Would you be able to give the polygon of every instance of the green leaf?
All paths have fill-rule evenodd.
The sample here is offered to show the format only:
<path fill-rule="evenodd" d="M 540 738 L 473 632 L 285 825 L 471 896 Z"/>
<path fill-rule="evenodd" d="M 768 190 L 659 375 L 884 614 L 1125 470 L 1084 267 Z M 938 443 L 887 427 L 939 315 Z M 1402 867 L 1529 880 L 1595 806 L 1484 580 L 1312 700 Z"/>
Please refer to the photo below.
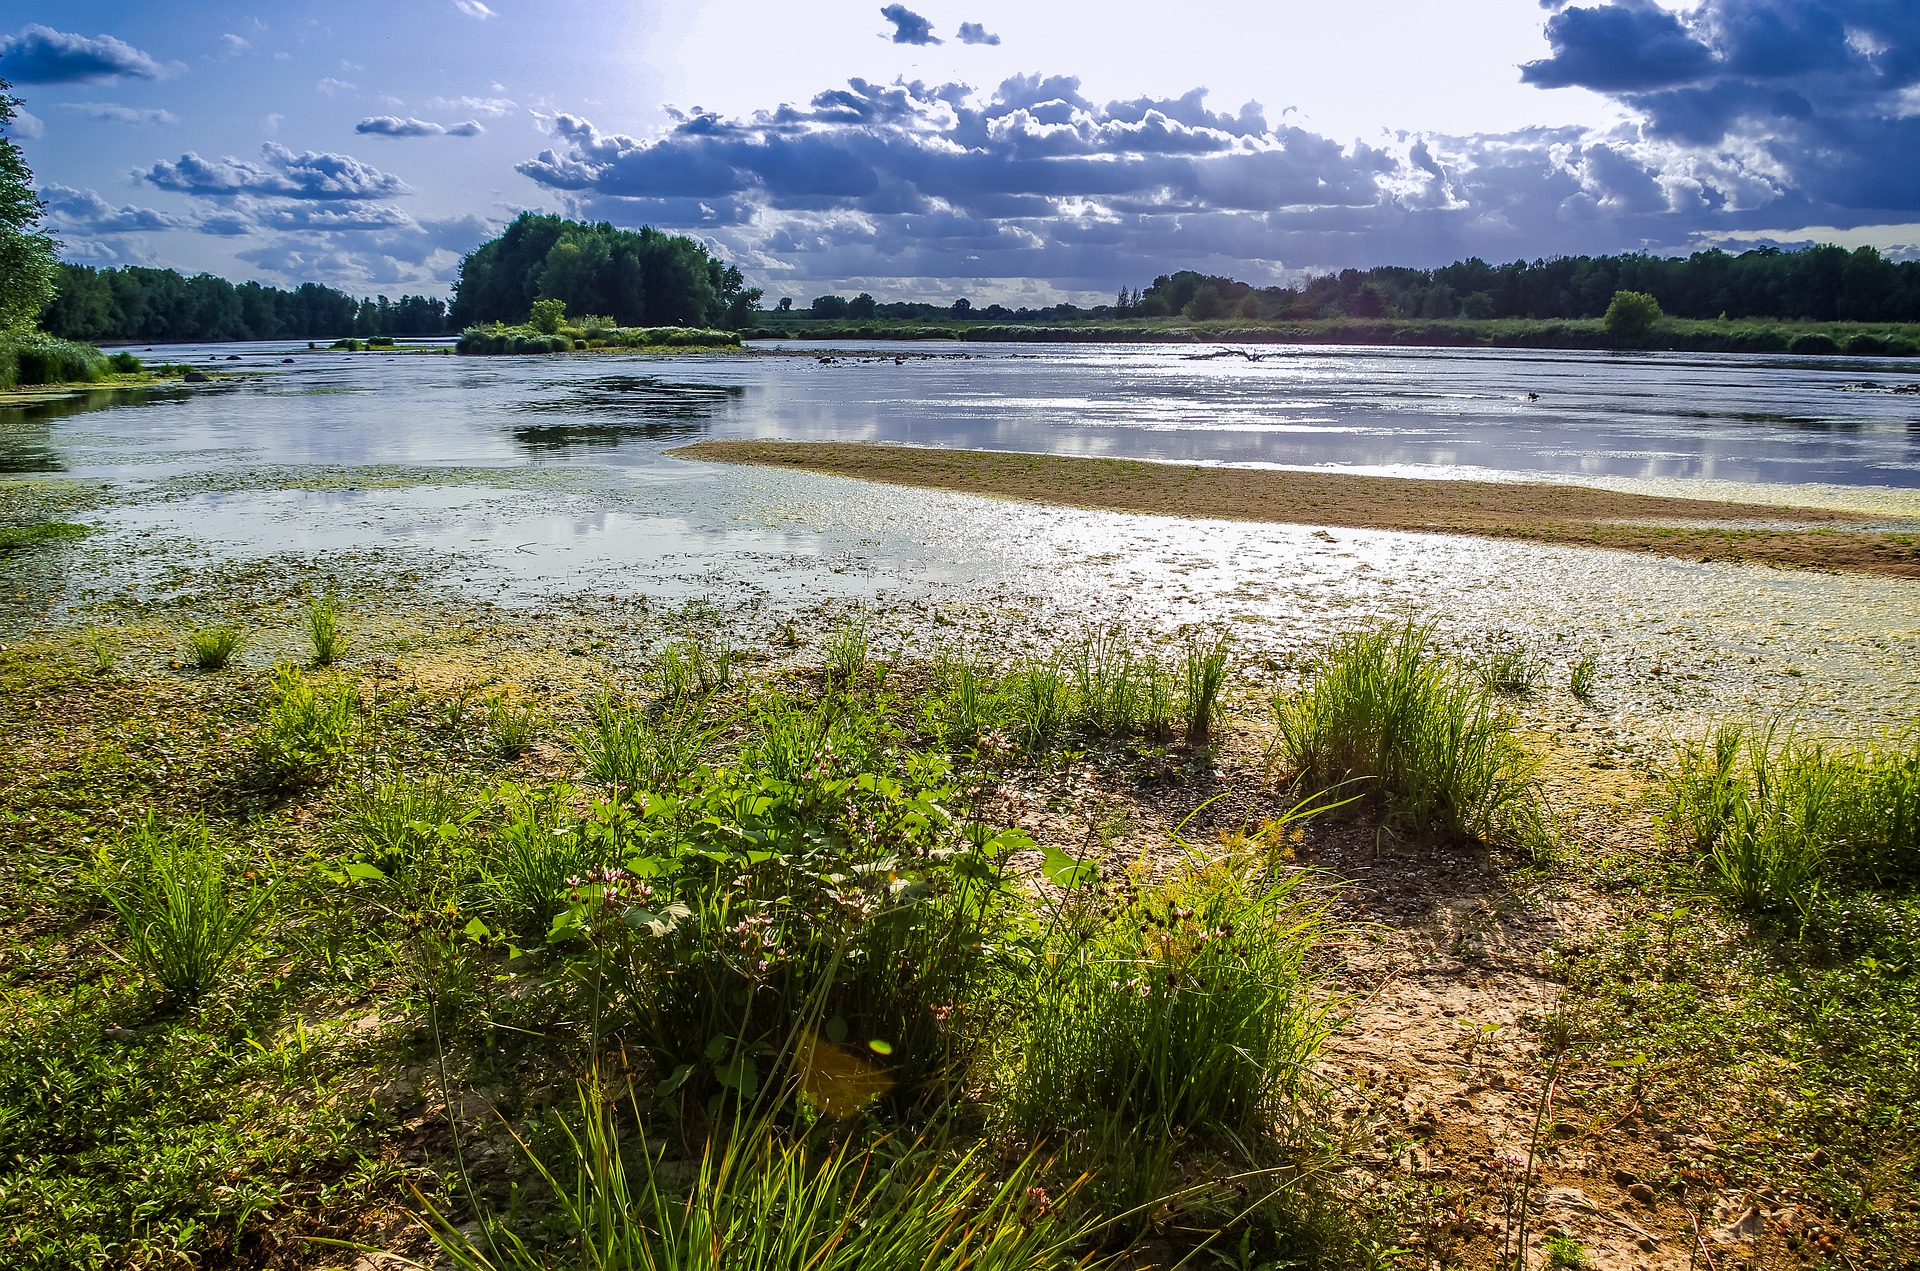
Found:
<path fill-rule="evenodd" d="M 656 1086 L 655 1093 L 657 1097 L 665 1097 L 673 1093 L 685 1084 L 695 1070 L 695 1065 L 688 1063 L 682 1063 L 675 1068 L 670 1075 Z"/>
<path fill-rule="evenodd" d="M 483 942 L 491 938 L 493 933 L 479 917 L 473 917 L 465 926 L 463 931 L 468 938 L 477 942 Z"/>
<path fill-rule="evenodd" d="M 847 1023 L 843 1016 L 836 1014 L 826 1020 L 823 1026 L 823 1032 L 827 1040 L 832 1044 L 837 1046 L 845 1043 L 847 1032 Z"/>
<path fill-rule="evenodd" d="M 1097 876 L 1097 867 L 1090 862 L 1081 861 L 1068 856 L 1056 846 L 1048 845 L 1043 849 L 1044 857 L 1042 872 L 1053 884 L 1064 889 L 1071 889 L 1090 881 Z"/>
<path fill-rule="evenodd" d="M 343 864 L 345 878 L 357 881 L 373 881 L 384 880 L 387 876 L 385 872 L 370 863 L 359 861 L 350 861 Z"/>

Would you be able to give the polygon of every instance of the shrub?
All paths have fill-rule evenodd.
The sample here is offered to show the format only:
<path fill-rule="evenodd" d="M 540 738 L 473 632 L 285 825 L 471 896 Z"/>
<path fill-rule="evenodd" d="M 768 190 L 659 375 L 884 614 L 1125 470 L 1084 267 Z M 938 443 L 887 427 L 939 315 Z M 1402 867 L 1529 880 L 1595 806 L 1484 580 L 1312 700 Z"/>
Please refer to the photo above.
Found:
<path fill-rule="evenodd" d="M 1869 333 L 1858 333 L 1848 338 L 1844 347 L 1847 354 L 1857 356 L 1874 356 L 1884 354 L 1886 350 L 1885 342 L 1879 337 Z"/>
<path fill-rule="evenodd" d="M 1644 342 L 1664 315 L 1657 300 L 1647 293 L 1625 290 L 1615 292 L 1602 320 L 1608 334 L 1617 345 L 1636 345 Z"/>
<path fill-rule="evenodd" d="M 189 653 L 197 667 L 202 670 L 212 671 L 225 669 L 243 642 L 243 633 L 239 627 L 228 624 L 220 624 L 194 630 L 188 636 Z"/>
<path fill-rule="evenodd" d="M 109 368 L 116 373 L 127 374 L 140 373 L 143 369 L 143 364 L 140 358 L 130 352 L 120 351 L 108 356 L 107 360 Z"/>
<path fill-rule="evenodd" d="M 298 668 L 287 663 L 274 671 L 271 700 L 251 740 L 254 757 L 264 775 L 274 782 L 289 784 L 319 780 L 332 772 L 347 756 L 360 728 L 360 702 L 356 689 L 342 681 L 318 682 L 302 675 Z"/>
<path fill-rule="evenodd" d="M 1518 744 L 1492 690 L 1458 662 L 1435 651 L 1431 629 L 1410 623 L 1345 636 L 1320 660 L 1306 686 L 1294 696 L 1275 698 L 1278 754 L 1310 789 L 1321 792 L 1357 780 L 1366 782 L 1391 816 L 1399 821 L 1461 839 L 1486 839 L 1531 831 L 1537 811 L 1533 778 L 1535 766 Z"/>
<path fill-rule="evenodd" d="M 224 858 L 214 844 L 203 822 L 192 820 L 164 829 L 151 813 L 134 828 L 118 855 L 101 862 L 102 891 L 125 927 L 127 959 L 171 1000 L 188 1005 L 209 992 L 267 917 L 271 889 L 260 885 L 243 892 L 232 885 Z"/>
<path fill-rule="evenodd" d="M 1822 355 L 1839 353 L 1839 345 L 1831 335 L 1823 332 L 1805 332 L 1793 337 L 1787 347 L 1787 351 L 1794 354 L 1813 355 Z"/>
<path fill-rule="evenodd" d="M 1151 1139 L 1178 1128 L 1249 1132 L 1270 1123 L 1299 1081 L 1331 1026 L 1331 1013 L 1315 992 L 1305 964 L 1322 932 L 1322 908 L 1302 897 L 1300 872 L 1267 883 L 1249 860 L 1206 861 L 1193 856 L 1161 884 L 1133 889 L 1111 910 L 1091 905 L 1055 924 L 1031 967 L 1029 995 L 1018 1008 L 1023 1030 L 1008 1098 L 1016 1121 L 1030 1129 L 1083 1127 L 1111 1114 Z"/>

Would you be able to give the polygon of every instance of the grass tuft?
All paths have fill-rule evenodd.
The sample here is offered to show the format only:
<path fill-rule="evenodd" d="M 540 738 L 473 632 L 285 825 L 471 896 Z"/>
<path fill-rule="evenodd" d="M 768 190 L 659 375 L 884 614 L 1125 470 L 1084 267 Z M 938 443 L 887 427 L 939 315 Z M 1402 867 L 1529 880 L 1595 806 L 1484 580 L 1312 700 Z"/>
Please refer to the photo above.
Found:
<path fill-rule="evenodd" d="M 337 598 L 330 595 L 313 600 L 307 611 L 307 627 L 316 665 L 327 667 L 344 655 L 349 643 L 349 636 L 343 624 L 343 609 Z"/>
<path fill-rule="evenodd" d="M 271 889 L 260 885 L 243 891 L 230 880 L 226 863 L 201 820 L 185 820 L 164 828 L 151 814 L 136 825 L 118 853 L 101 862 L 102 891 L 126 930 L 126 958 L 173 1003 L 191 1005 L 209 992 L 267 918 Z"/>
<path fill-rule="evenodd" d="M 318 680 L 304 676 L 298 667 L 284 663 L 274 671 L 271 699 L 251 740 L 254 757 L 263 773 L 274 783 L 286 785 L 318 781 L 332 772 L 347 756 L 361 728 L 361 703 L 355 687 L 340 680 Z"/>
<path fill-rule="evenodd" d="M 1354 780 L 1366 781 L 1390 815 L 1401 823 L 1460 839 L 1491 840 L 1536 834 L 1540 812 L 1534 779 L 1536 765 L 1519 744 L 1493 690 L 1466 666 L 1435 649 L 1431 628 L 1410 623 L 1347 635 L 1322 657 L 1303 690 L 1274 700 L 1278 756 L 1312 792 L 1325 791 Z"/>
<path fill-rule="evenodd" d="M 216 671 L 226 668 L 245 639 L 239 627 L 227 623 L 190 631 L 188 638 L 189 653 L 195 665 L 201 670 Z"/>

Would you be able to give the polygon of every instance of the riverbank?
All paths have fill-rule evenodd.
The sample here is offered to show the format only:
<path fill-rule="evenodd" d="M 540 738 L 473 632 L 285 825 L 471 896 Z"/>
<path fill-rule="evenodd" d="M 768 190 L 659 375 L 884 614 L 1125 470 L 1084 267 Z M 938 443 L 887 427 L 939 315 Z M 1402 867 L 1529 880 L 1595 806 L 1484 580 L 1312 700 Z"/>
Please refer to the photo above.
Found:
<path fill-rule="evenodd" d="M 1759 353 L 1912 359 L 1920 356 L 1920 324 L 1825 322 L 1754 319 L 1726 321 L 1662 319 L 1645 339 L 1625 345 L 1608 333 L 1601 319 L 1403 319 L 1339 318 L 1261 321 L 1160 319 L 1088 322 L 940 322 L 820 320 L 764 316 L 741 334 L 749 339 L 834 340 L 954 340 L 994 342 L 1279 344 Z"/>
<path fill-rule="evenodd" d="M 1657 497 L 1558 483 L 1447 481 L 857 443 L 707 440 L 667 452 L 680 458 L 790 468 L 891 484 L 1118 512 L 1476 536 L 1796 568 L 1855 572 L 1898 578 L 1920 578 L 1920 534 L 1865 529 L 1866 516 L 1837 510 Z"/>
<path fill-rule="evenodd" d="M 835 1142 L 877 1171 L 966 1159 L 940 1186 L 1017 1184 L 1007 1224 L 1140 1269 L 1211 1251 L 1326 1266 L 1492 1265 L 1513 1248 L 1607 1271 L 1685 1265 L 1694 1249 L 1772 1269 L 1839 1254 L 1880 1266 L 1914 1254 L 1910 897 L 1836 878 L 1813 900 L 1813 941 L 1733 902 L 1709 854 L 1661 828 L 1669 761 L 1650 744 L 1625 745 L 1626 686 L 1579 684 L 1559 649 L 1434 647 L 1460 691 L 1490 707 L 1489 752 L 1533 789 L 1467 835 L 1375 797 L 1302 824 L 1286 813 L 1315 783 L 1277 739 L 1275 707 L 1337 677 L 1313 657 L 1284 665 L 1201 624 L 1186 641 L 1097 628 L 1032 643 L 991 614 L 822 608 L 786 615 L 597 595 L 532 616 L 437 600 L 336 559 L 198 580 L 187 601 L 145 606 L 103 596 L 62 630 L 0 648 L 0 713 L 14 760 L 0 776 L 0 898 L 21 918 L 0 941 L 0 1090 L 16 1117 L 0 1131 L 15 1183 L 0 1200 L 9 1263 L 342 1267 L 357 1256 L 320 1238 L 435 1260 L 420 1195 L 461 1224 L 487 1214 L 558 1259 L 570 1233 L 524 1153 L 575 1177 L 560 1124 L 647 1136 L 668 1192 L 686 1185 L 746 1081 L 794 1102 L 739 1142 Z M 243 928 L 201 983 L 166 981 L 123 929 L 149 860 L 190 873 Z M 835 997 L 808 1023 L 821 950 L 947 931 L 970 887 L 992 884 L 992 960 L 899 949 L 897 981 L 824 971 Z M 1218 1093 L 1127 1092 L 1128 1055 L 1230 1073 L 1275 1019 L 1304 1026 L 1250 1107 Z M 753 1016 L 647 1031 L 699 1007 L 638 974 L 658 947 L 707 970 L 716 991 L 752 988 Z M 1219 1048 L 1142 1031 L 1134 1011 L 1143 984 L 1153 1010 L 1196 1011 L 1251 992 L 1275 1014 L 1204 1013 Z M 189 635 L 225 625 L 239 634 L 230 663 L 197 670 Z M 1098 974 L 1050 996 L 1045 969 L 1092 947 Z M 1202 740 L 1188 733 L 1216 649 L 1221 713 Z M 696 904 L 717 864 L 734 908 L 716 917 Z M 702 1196 L 737 1204 L 760 1165 Z M 330 662 L 318 665 L 314 613 L 332 615 Z M 796 1019 L 809 1038 L 799 1063 L 778 1044 Z M 1049 1102 L 1028 1082 L 1073 1081 Z"/>

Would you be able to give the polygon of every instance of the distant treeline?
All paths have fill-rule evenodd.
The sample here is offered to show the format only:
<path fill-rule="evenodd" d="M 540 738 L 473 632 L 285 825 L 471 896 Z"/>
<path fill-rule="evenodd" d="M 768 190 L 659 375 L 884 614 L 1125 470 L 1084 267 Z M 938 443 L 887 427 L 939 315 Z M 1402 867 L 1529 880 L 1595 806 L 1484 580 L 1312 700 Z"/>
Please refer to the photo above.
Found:
<path fill-rule="evenodd" d="M 589 224 L 551 215 L 522 213 L 499 235 L 463 258 L 450 315 L 451 325 L 462 329 L 496 322 L 527 323 L 537 300 L 561 300 L 568 314 L 604 316 L 613 327 L 739 328 L 752 320 L 761 291 L 745 287 L 740 270 L 712 257 L 698 241 L 646 227 L 636 231 L 620 230 L 605 222 Z"/>
<path fill-rule="evenodd" d="M 1475 258 L 1432 270 L 1385 266 L 1314 277 L 1298 287 L 1258 287 L 1229 277 L 1184 271 L 1158 277 L 1146 289 L 1122 289 L 1114 303 L 1089 307 L 1063 304 L 1038 308 L 973 305 L 964 299 L 948 304 L 877 301 L 871 294 L 819 296 L 803 309 L 788 297 L 761 315 L 761 322 L 777 326 L 785 318 L 835 321 L 1039 323 L 1182 317 L 1197 320 L 1303 321 L 1321 319 L 1574 319 L 1602 317 L 1617 290 L 1651 293 L 1669 317 L 1872 323 L 1920 321 L 1920 261 L 1894 263 L 1870 247 L 1851 251 L 1831 245 L 1792 251 L 1764 248 L 1736 255 L 1716 249 L 1681 258 L 1637 254 L 1567 257 L 1493 265 Z"/>
<path fill-rule="evenodd" d="M 43 312 L 40 326 L 55 337 L 91 342 L 209 341 L 439 335 L 449 331 L 446 301 L 422 296 L 355 298 L 338 290 L 309 282 L 287 291 L 250 281 L 237 285 L 208 273 L 187 277 L 174 270 L 132 266 L 102 270 L 80 265 L 61 264 L 54 298 Z"/>
<path fill-rule="evenodd" d="M 1156 278 L 1150 288 L 1122 294 L 1106 312 L 1112 317 L 1186 317 L 1197 319 L 1303 320 L 1320 318 L 1401 319 L 1573 319 L 1602 317 L 1617 290 L 1652 294 L 1668 317 L 1879 323 L 1920 321 L 1920 261 L 1895 263 L 1870 246 L 1851 251 L 1831 245 L 1788 251 L 1765 247 L 1736 255 L 1715 248 L 1683 258 L 1636 254 L 1567 257 L 1493 265 L 1476 258 L 1431 270 L 1386 266 L 1316 277 L 1297 288 L 1258 288 L 1230 278 L 1185 271 Z"/>

